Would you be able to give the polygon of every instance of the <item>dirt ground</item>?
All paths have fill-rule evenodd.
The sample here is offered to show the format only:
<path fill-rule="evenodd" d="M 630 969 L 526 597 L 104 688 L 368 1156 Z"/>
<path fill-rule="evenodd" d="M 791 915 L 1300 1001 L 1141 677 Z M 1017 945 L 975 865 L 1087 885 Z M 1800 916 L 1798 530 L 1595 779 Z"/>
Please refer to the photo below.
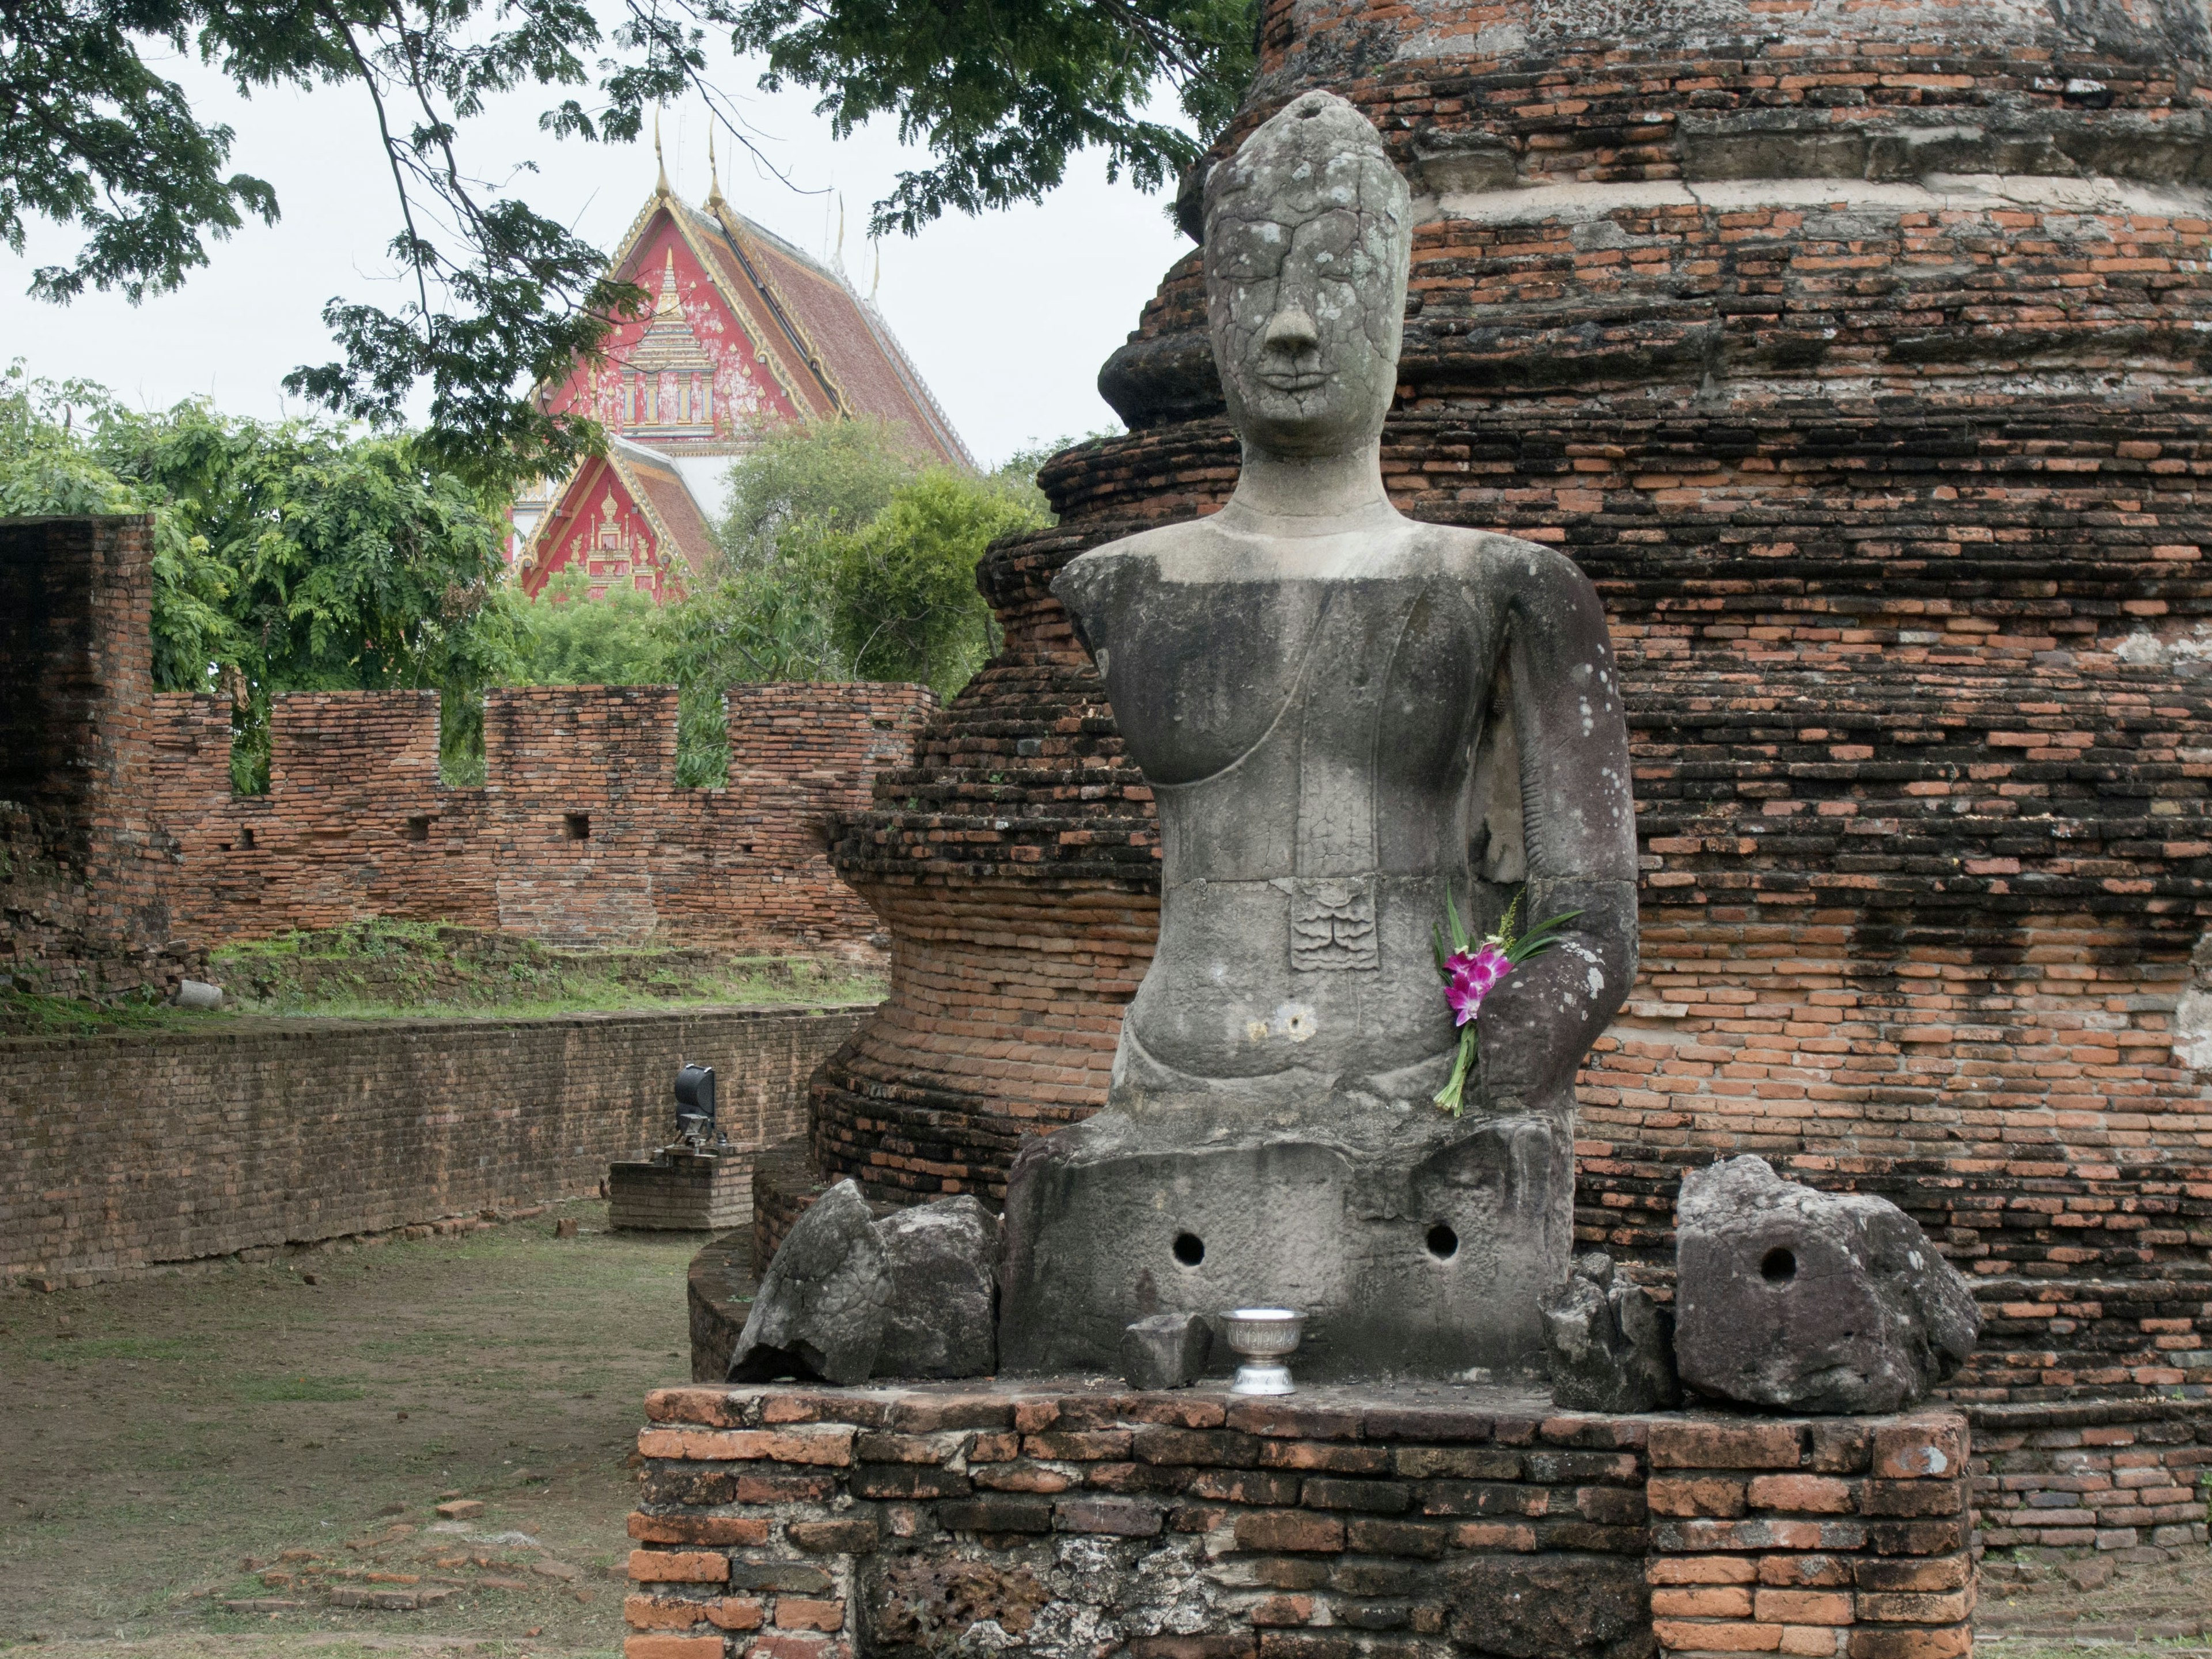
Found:
<path fill-rule="evenodd" d="M 697 1237 L 607 1233 L 603 1203 L 578 1203 L 459 1237 L 308 1253 L 279 1262 L 0 1300 L 0 1649 L 113 1659 L 362 1659 L 372 1654 L 439 1659 L 464 1653 L 558 1659 L 618 1653 L 634 1447 L 645 1390 L 688 1376 L 684 1273 Z M 479 1500 L 482 1513 L 441 1520 L 435 1504 Z M 580 1221 L 579 1237 L 555 1237 L 562 1216 Z M 434 1604 L 405 1611 L 375 1604 L 427 1599 Z"/>
<path fill-rule="evenodd" d="M 697 1238 L 607 1234 L 604 1204 L 579 1203 L 459 1237 L 301 1255 L 283 1262 L 0 1300 L 0 1651 L 56 1659 L 598 1659 L 620 1652 L 632 1453 L 646 1390 L 688 1374 L 683 1274 Z M 2123 1567 L 2100 1583 L 2106 1564 L 1985 1562 L 1979 1625 L 1986 1659 L 2212 1659 L 2212 1554 L 2183 1563 Z M 481 1501 L 482 1514 L 441 1520 L 436 1504 Z M 562 1216 L 581 1223 L 577 1238 L 554 1236 Z"/>

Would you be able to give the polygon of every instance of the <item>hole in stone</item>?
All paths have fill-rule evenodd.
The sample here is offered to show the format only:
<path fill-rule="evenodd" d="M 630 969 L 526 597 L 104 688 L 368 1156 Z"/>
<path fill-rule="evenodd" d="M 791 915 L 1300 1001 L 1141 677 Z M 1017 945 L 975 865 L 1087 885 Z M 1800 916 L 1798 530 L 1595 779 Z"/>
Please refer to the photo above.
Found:
<path fill-rule="evenodd" d="M 1449 1260 L 1457 1253 L 1460 1242 L 1455 1231 L 1447 1224 L 1438 1221 L 1426 1231 L 1425 1243 L 1429 1254 L 1439 1260 Z"/>
<path fill-rule="evenodd" d="M 1785 1283 L 1794 1279 L 1797 1267 L 1797 1262 L 1793 1252 L 1785 1247 L 1776 1247 L 1766 1253 L 1760 1262 L 1760 1271 L 1763 1278 L 1770 1283 Z"/>
<path fill-rule="evenodd" d="M 564 828 L 566 838 L 574 841 L 588 840 L 591 833 L 589 815 L 581 813 L 564 814 Z"/>
<path fill-rule="evenodd" d="M 409 817 L 406 820 L 404 830 L 404 838 L 410 842 L 424 842 L 428 839 L 430 820 L 428 816 L 416 815 Z"/>
<path fill-rule="evenodd" d="M 1194 1267 L 1204 1261 L 1205 1246 L 1203 1241 L 1194 1234 L 1187 1231 L 1177 1234 L 1172 1247 L 1173 1255 L 1178 1262 L 1187 1267 Z"/>

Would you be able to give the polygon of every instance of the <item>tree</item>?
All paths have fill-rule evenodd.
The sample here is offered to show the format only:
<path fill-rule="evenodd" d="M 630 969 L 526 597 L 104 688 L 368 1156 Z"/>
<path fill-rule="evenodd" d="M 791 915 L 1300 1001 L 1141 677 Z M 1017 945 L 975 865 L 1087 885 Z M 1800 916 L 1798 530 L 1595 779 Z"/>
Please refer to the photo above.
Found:
<path fill-rule="evenodd" d="M 481 690 L 511 676 L 520 624 L 501 595 L 503 521 L 459 478 L 434 466 L 408 438 L 364 437 L 312 422 L 259 422 L 222 416 L 197 401 L 152 416 L 124 410 L 97 386 L 27 382 L 15 372 L 0 398 L 0 507 L 9 512 L 151 512 L 155 521 L 153 635 L 155 684 L 161 690 L 232 692 L 234 781 L 248 791 L 266 786 L 268 713 L 274 695 L 307 690 L 435 689 L 443 693 L 445 758 L 463 776 L 481 766 Z"/>
<path fill-rule="evenodd" d="M 328 0 L 280 8 L 235 0 L 15 0 L 0 13 L 0 237 L 20 253 L 31 219 L 79 227 L 84 240 L 74 260 L 35 272 L 33 292 L 63 302 L 93 287 L 138 299 L 178 287 L 248 216 L 275 223 L 280 205 L 267 182 L 228 169 L 233 131 L 203 120 L 183 89 L 149 66 L 147 51 L 194 52 L 246 94 L 273 87 L 358 87 L 368 94 L 394 185 L 392 255 L 412 291 L 395 310 L 333 299 L 324 309 L 340 356 L 288 376 L 287 388 L 346 416 L 396 427 L 416 388 L 428 382 L 429 423 L 416 447 L 428 465 L 486 485 L 558 474 L 605 440 L 588 417 L 539 410 L 525 392 L 601 349 L 615 321 L 645 302 L 641 289 L 608 279 L 600 252 L 506 190 L 481 183 L 463 158 L 462 127 L 492 97 L 532 85 L 570 90 L 539 121 L 553 137 L 626 143 L 640 136 L 647 104 L 699 92 L 737 143 L 750 145 L 726 94 L 706 80 L 706 28 L 726 30 L 736 51 L 766 54 L 764 84 L 811 87 L 840 136 L 881 113 L 937 159 L 874 206 L 873 228 L 911 232 L 950 209 L 969 213 L 1040 198 L 1060 182 L 1071 153 L 1103 147 L 1110 173 L 1155 191 L 1189 164 L 1231 112 L 1253 67 L 1254 0 L 623 0 L 620 23 L 605 30 L 585 0 Z M 1195 133 L 1151 118 L 1147 100 L 1169 87 Z"/>
<path fill-rule="evenodd" d="M 1068 155 L 1090 146 L 1105 149 L 1109 179 L 1126 173 L 1147 192 L 1175 180 L 1228 120 L 1254 71 L 1257 0 L 996 0 L 990 3 L 945 3 L 944 0 L 726 0 L 708 10 L 730 24 L 738 49 L 766 54 L 769 88 L 787 82 L 823 92 L 817 108 L 842 137 L 879 113 L 895 117 L 902 142 L 927 143 L 938 165 L 902 176 L 890 197 L 874 204 L 871 233 L 914 232 L 950 209 L 970 214 L 1040 198 L 1061 181 Z M 1193 133 L 1146 117 L 1150 96 L 1163 84 L 1171 88 Z"/>
<path fill-rule="evenodd" d="M 994 483 L 939 467 L 900 487 L 884 509 L 864 528 L 834 538 L 824 548 L 825 590 L 836 640 L 856 678 L 924 682 L 950 697 L 996 649 L 992 617 L 975 585 L 975 567 L 990 542 L 1004 534 L 1047 523 L 1045 516 Z"/>

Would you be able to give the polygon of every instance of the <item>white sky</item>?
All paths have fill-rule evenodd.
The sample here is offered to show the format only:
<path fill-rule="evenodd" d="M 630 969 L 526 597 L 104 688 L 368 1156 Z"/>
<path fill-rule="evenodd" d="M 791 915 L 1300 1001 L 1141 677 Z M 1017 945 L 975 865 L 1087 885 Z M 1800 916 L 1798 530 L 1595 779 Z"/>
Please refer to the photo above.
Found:
<path fill-rule="evenodd" d="M 70 258 L 77 244 L 70 232 L 33 225 L 25 256 L 0 248 L 0 361 L 21 356 L 33 375 L 100 380 L 130 402 L 155 407 L 205 394 L 228 412 L 263 416 L 306 410 L 285 399 L 279 382 L 291 368 L 337 356 L 319 313 L 333 295 L 397 308 L 404 297 L 385 250 L 398 221 L 366 94 L 349 87 L 241 100 L 192 63 L 171 60 L 163 70 L 191 90 L 205 118 L 226 120 L 237 130 L 230 167 L 269 180 L 283 212 L 273 228 L 251 222 L 177 292 L 131 308 L 117 295 L 94 294 L 59 308 L 27 296 L 32 270 Z M 1105 182 L 1101 157 L 1077 156 L 1065 184 L 1043 204 L 973 219 L 947 217 L 915 238 L 884 241 L 878 303 L 972 451 L 987 465 L 1035 444 L 1119 425 L 1095 389 L 1097 369 L 1127 334 L 1167 268 L 1188 246 L 1165 220 L 1162 198 Z M 623 148 L 554 139 L 536 131 L 536 112 L 558 98 L 540 91 L 519 95 L 465 129 L 465 160 L 481 177 L 501 178 L 523 160 L 541 168 L 517 183 L 532 204 L 610 251 L 651 192 L 654 174 L 650 138 Z M 862 235 L 869 204 L 927 156 L 901 149 L 885 122 L 835 143 L 807 93 L 760 94 L 753 70 L 727 64 L 718 77 L 762 134 L 755 140 L 801 186 L 843 193 L 845 263 L 857 288 L 867 291 L 874 255 Z M 837 237 L 837 196 L 795 194 L 733 148 L 726 133 L 716 138 L 725 195 L 743 212 L 811 252 L 830 253 Z M 698 106 L 669 108 L 662 129 L 672 185 L 695 203 L 707 192 L 706 113 Z"/>

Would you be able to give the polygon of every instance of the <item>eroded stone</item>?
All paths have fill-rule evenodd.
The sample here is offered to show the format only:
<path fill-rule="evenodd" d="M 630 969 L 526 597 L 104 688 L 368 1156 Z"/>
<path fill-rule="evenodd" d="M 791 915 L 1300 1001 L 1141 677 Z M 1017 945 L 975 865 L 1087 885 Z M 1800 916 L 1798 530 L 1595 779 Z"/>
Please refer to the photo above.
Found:
<path fill-rule="evenodd" d="M 1615 1279 L 1611 1257 L 1595 1251 L 1578 1259 L 1568 1279 L 1541 1297 L 1546 1347 L 1555 1402 L 1568 1409 L 1610 1412 L 1644 1412 L 1674 1407 L 1681 1399 L 1672 1351 L 1672 1319 L 1642 1287 Z"/>
<path fill-rule="evenodd" d="M 750 1312 L 733 1352 L 727 1380 L 754 1382 L 787 1377 L 847 1385 L 866 1381 L 883 1341 L 890 1280 L 884 1249 L 869 1207 L 855 1182 L 848 1179 L 835 1184 L 801 1215 L 764 1273 Z"/>
<path fill-rule="evenodd" d="M 1826 1193 L 1783 1180 L 1759 1158 L 1745 1155 L 1686 1176 L 1678 1204 L 1675 1350 L 1682 1381 L 1701 1395 L 1746 1405 L 1810 1412 L 1875 1413 L 1898 1410 L 1922 1399 L 1965 1360 L 1978 1334 L 1979 1318 L 1968 1286 L 1912 1219 L 1884 1199 L 1868 1194 Z"/>
<path fill-rule="evenodd" d="M 1212 1328 L 1204 1316 L 1188 1312 L 1151 1316 L 1133 1322 L 1126 1328 L 1120 1349 L 1121 1374 L 1132 1388 L 1147 1391 L 1190 1387 L 1200 1379 L 1212 1348 Z"/>
<path fill-rule="evenodd" d="M 889 1294 L 884 1307 L 882 1340 L 873 1362 L 873 1376 L 906 1378 L 950 1378 L 985 1375 L 996 1369 L 995 1275 L 998 1255 L 999 1221 L 970 1195 L 895 1212 L 874 1224 L 889 1274 Z"/>

